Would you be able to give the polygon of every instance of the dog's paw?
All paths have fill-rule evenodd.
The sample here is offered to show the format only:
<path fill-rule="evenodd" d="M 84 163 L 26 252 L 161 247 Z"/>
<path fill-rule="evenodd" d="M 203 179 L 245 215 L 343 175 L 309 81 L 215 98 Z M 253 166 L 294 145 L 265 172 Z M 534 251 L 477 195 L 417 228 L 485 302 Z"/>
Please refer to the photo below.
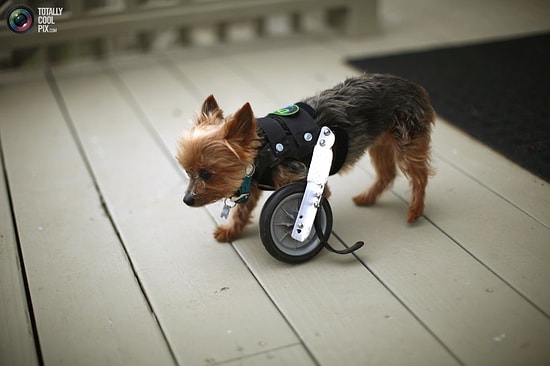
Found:
<path fill-rule="evenodd" d="M 233 228 L 229 226 L 225 225 L 220 225 L 222 226 L 218 226 L 214 232 L 214 236 L 217 241 L 220 242 L 224 243 L 229 242 L 234 240 L 238 237 L 239 233 Z"/>
<path fill-rule="evenodd" d="M 423 209 L 421 208 L 417 209 L 409 209 L 408 213 L 407 222 L 407 223 L 411 224 L 417 221 L 423 214 Z"/>
<path fill-rule="evenodd" d="M 374 204 L 376 200 L 376 196 L 369 194 L 361 194 L 354 197 L 353 198 L 353 202 L 358 206 L 370 206 Z"/>

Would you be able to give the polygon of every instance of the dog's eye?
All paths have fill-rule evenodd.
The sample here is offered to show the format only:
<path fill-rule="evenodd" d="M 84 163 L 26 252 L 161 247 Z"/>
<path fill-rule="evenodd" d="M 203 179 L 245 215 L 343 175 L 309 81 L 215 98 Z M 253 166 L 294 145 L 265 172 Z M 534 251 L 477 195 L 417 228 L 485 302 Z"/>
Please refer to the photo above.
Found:
<path fill-rule="evenodd" d="M 212 176 L 213 175 L 209 172 L 205 170 L 200 170 L 198 175 L 200 179 L 205 180 L 203 181 L 208 181 Z"/>

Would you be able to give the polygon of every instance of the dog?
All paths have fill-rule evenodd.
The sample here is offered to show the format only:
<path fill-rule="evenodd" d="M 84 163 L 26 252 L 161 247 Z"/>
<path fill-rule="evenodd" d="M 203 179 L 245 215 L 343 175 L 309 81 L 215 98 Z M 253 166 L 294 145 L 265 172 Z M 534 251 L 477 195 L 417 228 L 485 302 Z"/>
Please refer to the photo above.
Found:
<path fill-rule="evenodd" d="M 436 115 L 427 92 L 422 86 L 400 77 L 387 74 L 366 74 L 349 78 L 335 86 L 305 99 L 291 107 L 270 115 L 270 125 L 255 117 L 249 103 L 244 104 L 234 115 L 225 117 L 213 95 L 207 97 L 194 121 L 194 125 L 181 136 L 178 142 L 177 160 L 190 178 L 184 201 L 188 206 L 198 207 L 231 197 L 235 204 L 235 209 L 228 223 L 215 228 L 214 236 L 220 243 L 236 240 L 249 221 L 263 189 L 276 189 L 290 183 L 306 179 L 316 134 L 315 128 L 304 132 L 303 139 L 292 137 L 282 118 L 293 118 L 293 110 L 301 109 L 305 119 L 312 120 L 318 130 L 325 125 L 335 132 L 339 153 L 335 153 L 339 172 L 347 172 L 368 151 L 376 176 L 374 183 L 366 190 L 353 198 L 355 204 L 361 206 L 371 206 L 385 189 L 391 186 L 399 168 L 410 182 L 411 194 L 407 220 L 410 224 L 423 215 L 426 185 L 429 177 L 435 173 L 431 167 L 431 133 Z M 290 150 L 302 150 L 300 156 L 280 154 L 287 146 L 308 143 L 312 148 L 301 146 Z M 269 129 L 277 130 L 283 142 L 278 143 L 273 136 L 268 136 Z M 248 182 L 244 201 L 240 196 L 240 190 L 248 177 Z M 291 122 L 291 129 L 301 127 L 302 123 Z"/>

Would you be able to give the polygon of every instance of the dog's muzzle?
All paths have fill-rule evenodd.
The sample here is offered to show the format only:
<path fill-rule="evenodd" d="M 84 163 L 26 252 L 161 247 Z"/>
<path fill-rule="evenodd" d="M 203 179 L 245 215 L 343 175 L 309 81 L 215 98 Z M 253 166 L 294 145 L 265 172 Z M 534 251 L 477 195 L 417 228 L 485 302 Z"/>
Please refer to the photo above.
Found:
<path fill-rule="evenodd" d="M 186 193 L 183 199 L 183 202 L 187 205 L 193 207 L 195 203 L 195 198 L 193 194 L 191 193 Z"/>

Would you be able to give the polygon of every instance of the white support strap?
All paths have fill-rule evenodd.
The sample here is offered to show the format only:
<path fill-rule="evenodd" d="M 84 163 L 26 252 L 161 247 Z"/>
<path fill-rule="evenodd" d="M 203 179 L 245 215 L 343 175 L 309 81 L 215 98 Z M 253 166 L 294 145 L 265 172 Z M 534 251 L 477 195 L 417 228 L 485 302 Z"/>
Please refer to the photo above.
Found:
<path fill-rule="evenodd" d="M 321 130 L 319 137 L 313 151 L 313 154 L 308 173 L 307 180 L 307 184 L 294 227 L 292 232 L 291 237 L 301 242 L 305 241 L 310 234 L 320 204 L 330 171 L 333 156 L 332 147 L 335 142 L 335 136 L 331 129 L 325 126 Z"/>

